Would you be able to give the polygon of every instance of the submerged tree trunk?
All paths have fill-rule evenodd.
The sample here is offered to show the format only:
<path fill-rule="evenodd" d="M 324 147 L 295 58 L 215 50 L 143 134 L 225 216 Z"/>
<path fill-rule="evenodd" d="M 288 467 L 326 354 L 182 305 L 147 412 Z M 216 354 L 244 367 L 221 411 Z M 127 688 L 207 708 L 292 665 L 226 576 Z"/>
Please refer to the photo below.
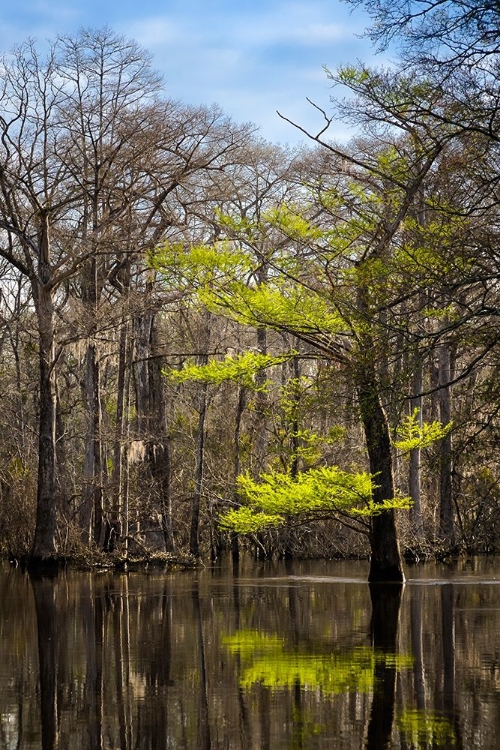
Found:
<path fill-rule="evenodd" d="M 211 737 L 208 698 L 209 693 L 208 686 L 208 680 L 201 608 L 199 589 L 199 582 L 198 579 L 192 592 L 192 596 L 196 633 L 198 663 L 197 668 L 199 688 L 198 699 L 198 706 L 197 729 L 198 733 L 196 746 L 201 750 L 210 750 L 211 746 Z"/>
<path fill-rule="evenodd" d="M 394 498 L 394 485 L 389 428 L 386 415 L 381 403 L 374 364 L 365 360 L 357 372 L 357 386 L 361 417 L 369 458 L 370 472 L 374 477 L 373 501 L 377 505 Z M 372 517 L 370 538 L 371 546 L 371 562 L 369 576 L 369 582 L 402 582 L 404 578 L 396 528 L 394 510 L 384 510 Z"/>

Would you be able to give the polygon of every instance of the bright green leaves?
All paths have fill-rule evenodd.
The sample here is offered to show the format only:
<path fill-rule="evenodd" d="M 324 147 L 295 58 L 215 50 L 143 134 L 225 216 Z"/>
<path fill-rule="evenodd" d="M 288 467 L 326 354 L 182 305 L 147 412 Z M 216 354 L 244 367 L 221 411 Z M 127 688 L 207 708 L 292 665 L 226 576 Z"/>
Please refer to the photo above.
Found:
<path fill-rule="evenodd" d="M 179 383 L 193 381 L 218 385 L 224 382 L 233 382 L 255 391 L 267 389 L 267 382 L 261 382 L 255 377 L 260 373 L 269 368 L 281 364 L 296 355 L 294 351 L 277 357 L 249 351 L 233 357 L 229 355 L 223 360 L 211 360 L 205 365 L 188 364 L 184 366 L 182 370 L 169 370 L 164 372 L 171 381 Z"/>
<path fill-rule="evenodd" d="M 268 513 L 254 509 L 250 507 L 243 506 L 237 509 L 231 509 L 220 518 L 220 526 L 224 529 L 243 534 L 253 534 L 262 532 L 269 528 L 276 527 L 283 524 L 284 520 L 282 515 Z"/>
<path fill-rule="evenodd" d="M 291 515 L 337 507 L 347 509 L 360 502 L 367 502 L 371 499 L 372 485 L 370 475 L 365 473 L 353 474 L 346 472 L 335 466 L 315 468 L 300 474 L 295 478 L 283 473 L 266 473 L 261 476 L 261 481 L 256 482 L 247 475 L 239 477 L 238 483 L 240 495 L 252 506 L 287 515 Z"/>
<path fill-rule="evenodd" d="M 345 323 L 322 286 L 322 271 L 315 261 L 305 261 L 290 248 L 286 251 L 270 251 L 265 259 L 256 255 L 242 244 L 224 241 L 211 246 L 166 245 L 158 251 L 152 260 L 154 267 L 160 270 L 167 283 L 201 304 L 213 313 L 223 315 L 245 325 L 265 327 L 296 332 L 305 335 L 327 334 L 334 335 L 345 330 Z M 281 223 L 292 234 L 311 241 L 322 233 L 297 214 L 282 207 L 275 210 L 273 220 Z M 267 269 L 262 276 L 263 265 Z"/>
<path fill-rule="evenodd" d="M 443 426 L 441 422 L 437 421 L 420 423 L 418 418 L 420 409 L 416 408 L 411 415 L 408 415 L 402 422 L 398 430 L 399 439 L 394 442 L 394 446 L 399 450 L 406 453 L 416 449 L 423 449 L 446 437 L 453 427 L 453 422 Z"/>
<path fill-rule="evenodd" d="M 339 315 L 324 298 L 301 284 L 297 285 L 285 282 L 281 279 L 274 279 L 265 284 L 251 285 L 236 281 L 228 281 L 223 288 L 215 289 L 205 288 L 200 294 L 200 299 L 211 312 L 224 314 L 236 321 L 246 325 L 262 326 L 279 330 L 286 330 L 306 335 L 325 333 L 333 335 L 345 329 L 345 324 Z"/>
<path fill-rule="evenodd" d="M 388 499 L 383 504 L 375 504 L 372 499 L 373 479 L 368 473 L 354 473 L 346 472 L 335 466 L 312 469 L 306 472 L 299 473 L 297 477 L 282 473 L 272 472 L 262 474 L 260 481 L 255 481 L 248 474 L 238 477 L 238 492 L 243 504 L 241 508 L 230 510 L 221 517 L 220 522 L 222 527 L 241 533 L 253 533 L 268 527 L 282 524 L 289 521 L 340 514 L 352 517 L 368 517 L 389 509 L 408 509 L 410 500 L 404 497 Z M 262 520 L 263 526 L 258 526 Z"/>
<path fill-rule="evenodd" d="M 395 251 L 395 264 L 402 284 L 405 277 L 420 285 L 423 289 L 428 288 L 435 289 L 436 306 L 431 304 L 421 311 L 422 316 L 442 319 L 446 316 L 452 321 L 457 315 L 455 302 L 444 302 L 441 291 L 447 292 L 447 283 L 463 283 L 474 276 L 477 257 L 467 249 L 470 243 L 471 219 L 457 214 L 456 209 L 442 201 L 440 206 L 435 202 L 431 216 L 424 222 L 414 217 L 407 216 L 403 226 L 404 232 L 401 247 Z M 429 301 L 433 299 L 430 294 Z M 449 298 L 447 293 L 444 298 Z"/>
<path fill-rule="evenodd" d="M 245 253 L 236 252 L 234 247 L 229 243 L 218 243 L 214 245 L 193 245 L 187 246 L 181 243 L 167 243 L 156 251 L 150 258 L 151 265 L 161 271 L 164 280 L 180 290 L 196 294 L 205 289 L 217 288 L 231 280 L 244 278 L 251 270 L 251 264 Z"/>
<path fill-rule="evenodd" d="M 372 73 L 363 65 L 352 65 L 345 65 L 338 68 L 337 75 L 339 81 L 343 84 L 349 87 L 356 87 L 367 84 L 372 78 Z M 327 67 L 325 69 L 330 78 L 333 78 L 333 74 Z"/>
<path fill-rule="evenodd" d="M 281 204 L 278 208 L 268 211 L 265 215 L 266 220 L 273 226 L 278 228 L 289 237 L 298 240 L 306 242 L 317 241 L 324 237 L 325 232 L 311 222 L 300 212 L 285 204 Z"/>

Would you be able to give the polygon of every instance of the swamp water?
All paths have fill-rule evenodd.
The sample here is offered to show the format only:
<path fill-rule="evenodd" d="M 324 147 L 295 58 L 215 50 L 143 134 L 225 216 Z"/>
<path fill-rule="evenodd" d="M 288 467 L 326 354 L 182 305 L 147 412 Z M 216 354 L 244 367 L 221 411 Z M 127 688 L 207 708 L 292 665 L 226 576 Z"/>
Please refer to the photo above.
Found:
<path fill-rule="evenodd" d="M 458 563 L 453 566 L 419 565 L 406 568 L 407 582 L 402 591 L 367 586 L 367 563 L 305 562 L 267 564 L 244 560 L 237 574 L 228 566 L 167 574 L 157 571 L 131 574 L 63 572 L 54 579 L 34 579 L 9 565 L 0 565 L 0 750 L 224 750 L 264 750 L 337 748 L 344 750 L 391 748 L 473 748 L 496 749 L 500 747 L 500 557 Z"/>

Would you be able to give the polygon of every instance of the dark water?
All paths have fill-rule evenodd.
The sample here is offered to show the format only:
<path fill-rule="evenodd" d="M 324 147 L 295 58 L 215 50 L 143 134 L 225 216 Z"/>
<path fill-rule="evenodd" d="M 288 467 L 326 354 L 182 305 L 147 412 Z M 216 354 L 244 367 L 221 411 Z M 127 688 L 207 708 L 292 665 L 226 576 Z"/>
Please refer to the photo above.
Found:
<path fill-rule="evenodd" d="M 6 565 L 0 568 L 0 750 L 40 748 L 66 750 L 268 749 L 365 748 L 500 748 L 500 559 L 481 559 L 451 567 L 417 566 L 407 569 L 408 580 L 400 597 L 383 589 L 370 592 L 365 563 L 312 563 L 264 565 L 247 561 L 236 576 L 229 567 L 177 573 L 87 574 L 67 571 L 54 579 L 33 579 Z"/>

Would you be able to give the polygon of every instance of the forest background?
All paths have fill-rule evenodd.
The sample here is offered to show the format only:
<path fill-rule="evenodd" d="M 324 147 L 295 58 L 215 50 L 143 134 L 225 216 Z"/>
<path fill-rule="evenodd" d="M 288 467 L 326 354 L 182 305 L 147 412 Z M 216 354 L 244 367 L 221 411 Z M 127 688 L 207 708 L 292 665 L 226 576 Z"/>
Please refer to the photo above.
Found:
<path fill-rule="evenodd" d="M 106 28 L 58 38 L 43 56 L 30 41 L 3 56 L 0 115 L 0 227 L 1 231 L 0 346 L 2 409 L 0 417 L 0 543 L 5 554 L 38 560 L 72 557 L 92 551 L 217 555 L 230 545 L 237 554 L 237 531 L 258 554 L 339 556 L 371 554 L 391 568 L 400 567 L 398 544 L 411 555 L 496 551 L 499 539 L 498 434 L 498 153 L 499 133 L 498 7 L 489 2 L 371 2 L 362 3 L 372 15 L 374 44 L 398 43 L 400 64 L 379 70 L 358 64 L 326 72 L 334 88 L 330 104 L 314 103 L 325 124 L 320 133 L 309 133 L 311 147 L 288 149 L 261 140 L 251 126 L 234 124 L 218 107 L 190 107 L 166 99 L 147 52 Z M 355 123 L 360 135 L 340 146 L 327 137 L 332 121 Z"/>

